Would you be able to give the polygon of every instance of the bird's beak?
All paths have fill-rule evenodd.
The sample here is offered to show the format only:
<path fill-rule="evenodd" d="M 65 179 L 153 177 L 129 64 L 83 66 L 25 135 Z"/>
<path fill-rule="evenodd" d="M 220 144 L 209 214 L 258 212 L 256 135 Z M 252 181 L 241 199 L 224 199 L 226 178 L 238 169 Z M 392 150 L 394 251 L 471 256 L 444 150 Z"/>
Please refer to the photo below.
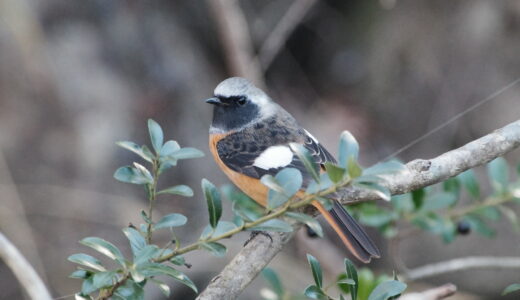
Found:
<path fill-rule="evenodd" d="M 215 105 L 219 105 L 223 103 L 222 102 L 219 98 L 215 97 L 214 97 L 207 99 L 206 102 L 207 103 Z"/>

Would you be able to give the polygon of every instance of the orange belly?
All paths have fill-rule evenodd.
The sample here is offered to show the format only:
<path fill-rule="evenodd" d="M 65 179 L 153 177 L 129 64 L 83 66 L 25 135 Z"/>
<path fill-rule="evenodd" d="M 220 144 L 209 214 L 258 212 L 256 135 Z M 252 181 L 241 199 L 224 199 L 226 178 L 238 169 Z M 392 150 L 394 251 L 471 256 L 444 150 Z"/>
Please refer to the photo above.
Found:
<path fill-rule="evenodd" d="M 223 138 L 229 134 L 210 134 L 209 145 L 210 150 L 217 164 L 221 169 L 236 186 L 246 194 L 254 200 L 260 204 L 265 207 L 267 203 L 268 188 L 264 185 L 259 180 L 234 171 L 225 165 L 220 158 L 217 152 L 216 144 Z"/>

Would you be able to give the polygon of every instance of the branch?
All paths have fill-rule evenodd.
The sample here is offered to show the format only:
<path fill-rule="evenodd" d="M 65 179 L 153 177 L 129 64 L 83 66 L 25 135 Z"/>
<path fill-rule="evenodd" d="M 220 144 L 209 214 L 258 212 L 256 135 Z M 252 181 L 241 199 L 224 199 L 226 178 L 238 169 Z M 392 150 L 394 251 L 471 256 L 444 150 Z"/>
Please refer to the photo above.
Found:
<path fill-rule="evenodd" d="M 265 86 L 264 80 L 258 60 L 254 55 L 254 51 L 250 35 L 248 29 L 247 21 L 241 9 L 237 0 L 208 0 L 207 2 L 217 23 L 217 29 L 230 71 L 233 75 L 247 78 L 254 82 L 260 86 Z"/>
<path fill-rule="evenodd" d="M 406 165 L 407 170 L 394 175 L 386 176 L 384 185 L 394 194 L 401 194 L 440 182 L 446 179 L 457 175 L 471 168 L 488 162 L 511 151 L 520 146 L 520 120 L 456 149 L 429 160 L 414 160 Z M 261 235 L 254 237 L 247 246 L 243 248 L 218 276 L 214 278 L 210 284 L 198 299 L 234 299 L 258 274 L 282 248 L 291 237 L 290 235 L 281 238 L 279 234 L 273 233 L 273 241 L 266 244 L 266 238 Z M 349 187 L 344 190 L 342 202 L 347 203 L 380 199 L 375 193 L 361 189 Z"/>
<path fill-rule="evenodd" d="M 464 270 L 479 268 L 496 268 L 500 269 L 513 268 L 520 268 L 520 257 L 464 257 L 427 265 L 423 266 L 407 271 L 403 276 L 408 280 L 415 280 L 422 279 L 448 273 Z"/>
<path fill-rule="evenodd" d="M 297 26 L 302 20 L 317 1 L 318 0 L 294 0 L 292 4 L 261 46 L 258 56 L 258 58 L 264 71 L 267 70 L 276 56 L 280 51 L 285 42 Z"/>
<path fill-rule="evenodd" d="M 405 294 L 398 299 L 403 300 L 438 300 L 446 298 L 451 296 L 455 294 L 457 290 L 456 286 L 450 283 L 444 285 L 427 290 L 422 292 Z"/>
<path fill-rule="evenodd" d="M 445 153 L 435 158 L 429 160 L 417 159 L 406 164 L 406 170 L 393 174 L 384 176 L 385 182 L 381 184 L 389 189 L 392 195 L 405 193 L 441 182 L 474 167 L 485 164 L 498 157 L 502 156 L 520 146 L 520 119 L 483 137 L 473 141 L 457 149 Z M 380 199 L 374 192 L 368 190 L 352 187 L 348 187 L 342 191 L 342 203 L 346 204 L 354 202 L 366 201 Z"/>
<path fill-rule="evenodd" d="M 31 299 L 46 300 L 52 299 L 46 287 L 34 269 L 19 251 L 1 232 L 0 234 L 0 257 L 12 271 L 21 284 L 29 295 Z"/>
<path fill-rule="evenodd" d="M 199 300 L 222 299 L 235 299 L 246 287 L 264 268 L 282 248 L 285 243 L 289 241 L 292 236 L 290 233 L 270 233 L 270 237 L 263 234 L 258 234 L 254 236 L 223 270 L 220 274 L 215 277 L 208 286 L 197 298 Z"/>

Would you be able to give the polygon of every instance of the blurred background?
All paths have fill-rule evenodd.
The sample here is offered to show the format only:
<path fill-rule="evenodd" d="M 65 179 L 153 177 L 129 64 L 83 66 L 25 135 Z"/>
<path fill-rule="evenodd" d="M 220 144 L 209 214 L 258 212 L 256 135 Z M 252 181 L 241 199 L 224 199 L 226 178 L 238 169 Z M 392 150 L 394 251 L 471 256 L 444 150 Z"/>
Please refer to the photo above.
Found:
<path fill-rule="evenodd" d="M 19 247 L 43 278 L 55 298 L 78 292 L 81 281 L 67 278 L 76 266 L 65 259 L 73 253 L 89 251 L 77 242 L 87 236 L 100 236 L 130 252 L 121 229 L 130 222 L 139 223 L 139 211 L 147 205 L 142 189 L 115 181 L 112 176 L 118 166 L 130 164 L 137 157 L 115 146 L 117 140 L 131 140 L 140 144 L 148 143 L 146 120 L 152 117 L 164 127 L 166 137 L 177 140 L 183 146 L 196 147 L 208 154 L 207 133 L 211 118 L 211 107 L 202 101 L 212 95 L 214 87 L 227 76 L 244 75 L 266 89 L 275 100 L 288 110 L 334 154 L 341 130 L 349 129 L 361 143 L 361 162 L 367 166 L 377 162 L 520 77 L 520 1 L 347 0 L 191 1 L 86 0 L 82 1 L 46 0 L 1 0 L 0 5 L 0 230 Z M 520 114 L 519 86 L 515 86 L 398 155 L 402 161 L 434 157 L 518 119 Z M 425 233 L 403 241 L 399 257 L 410 267 L 470 255 L 520 256 L 520 237 L 503 221 L 498 221 L 496 238 L 489 239 L 473 234 L 446 245 L 438 237 Z M 200 190 L 200 179 L 204 177 L 219 185 L 230 183 L 218 170 L 210 156 L 200 159 L 184 161 L 163 179 L 162 185 L 187 184 L 195 188 L 194 198 L 164 197 L 157 205 L 157 215 L 179 212 L 189 217 L 189 224 L 181 234 L 187 243 L 196 238 L 207 223 L 207 214 Z M 312 252 L 324 265 L 330 279 L 342 269 L 334 258 L 346 255 L 331 233 L 331 240 L 311 240 L 302 232 L 271 264 L 291 290 L 300 291 L 313 281 L 303 254 Z M 417 286 L 426 287 L 453 281 L 462 292 L 452 299 L 496 299 L 504 287 L 520 280 L 519 270 L 471 270 L 428 279 Z M 231 246 L 226 258 L 215 258 L 202 251 L 186 256 L 193 267 L 185 271 L 201 290 L 240 248 L 247 237 L 245 233 L 225 242 Z M 24 295 L 9 269 L 0 261 L 0 299 L 21 299 Z M 397 268 L 378 232 L 370 231 L 384 251 L 383 258 L 368 265 L 373 271 L 390 274 Z M 266 283 L 259 278 L 243 292 L 242 299 L 260 299 L 259 291 Z M 196 296 L 186 288 L 173 282 L 171 299 L 191 299 Z M 149 289 L 148 299 L 165 299 L 158 290 Z M 519 150 L 506 156 L 512 164 L 520 161 Z"/>

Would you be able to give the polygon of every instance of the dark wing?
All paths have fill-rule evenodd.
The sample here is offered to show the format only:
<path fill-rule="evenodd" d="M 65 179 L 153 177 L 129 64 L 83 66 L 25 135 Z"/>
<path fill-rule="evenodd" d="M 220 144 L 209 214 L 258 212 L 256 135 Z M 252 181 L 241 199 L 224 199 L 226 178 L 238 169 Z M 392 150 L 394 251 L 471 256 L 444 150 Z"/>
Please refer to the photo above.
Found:
<path fill-rule="evenodd" d="M 225 138 L 217 143 L 217 150 L 220 158 L 226 166 L 235 171 L 251 177 L 259 179 L 266 174 L 275 175 L 283 168 L 292 167 L 298 169 L 302 173 L 304 180 L 306 184 L 311 178 L 303 164 L 295 154 L 292 159 L 288 164 L 274 168 L 265 169 L 255 165 L 255 160 L 265 151 L 274 145 L 263 145 L 261 141 L 241 138 L 236 138 L 231 135 Z M 324 147 L 305 131 L 304 143 L 302 144 L 310 153 L 315 163 L 323 166 L 327 162 L 335 163 L 337 161 L 334 158 Z M 288 146 L 288 144 L 281 144 Z"/>

